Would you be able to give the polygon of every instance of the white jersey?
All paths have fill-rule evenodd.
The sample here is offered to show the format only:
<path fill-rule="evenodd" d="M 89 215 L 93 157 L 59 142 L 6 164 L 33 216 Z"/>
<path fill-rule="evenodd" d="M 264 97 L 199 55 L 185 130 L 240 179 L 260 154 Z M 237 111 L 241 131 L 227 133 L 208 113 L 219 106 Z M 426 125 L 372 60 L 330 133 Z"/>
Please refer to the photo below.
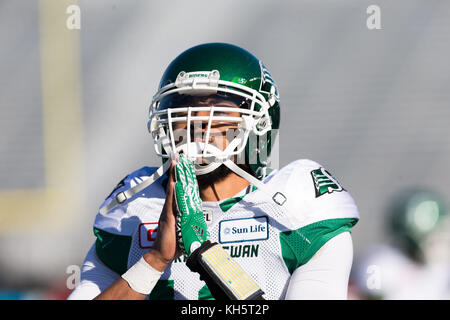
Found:
<path fill-rule="evenodd" d="M 281 169 L 271 172 L 263 181 L 271 190 L 283 193 L 288 200 L 281 207 L 264 193 L 250 186 L 232 198 L 217 202 L 202 202 L 211 242 L 219 243 L 253 278 L 261 287 L 265 294 L 265 299 L 284 299 L 289 285 L 289 279 L 296 269 L 306 264 L 327 241 L 344 232 L 348 232 L 359 219 L 358 210 L 351 196 L 332 175 L 317 163 L 309 160 L 297 160 Z M 98 213 L 94 225 L 94 232 L 97 237 L 95 248 L 96 255 L 107 267 L 118 275 L 122 274 L 134 264 L 152 247 L 158 231 L 158 223 L 165 199 L 165 184 L 168 178 L 164 176 L 138 194 L 104 214 Z M 212 299 L 212 295 L 204 282 L 199 280 L 199 275 L 190 271 L 185 263 L 185 258 L 181 257 L 170 264 L 149 296 L 149 299 Z M 145 167 L 127 176 L 116 188 L 100 207 L 105 206 L 119 193 L 145 180 L 157 169 Z"/>

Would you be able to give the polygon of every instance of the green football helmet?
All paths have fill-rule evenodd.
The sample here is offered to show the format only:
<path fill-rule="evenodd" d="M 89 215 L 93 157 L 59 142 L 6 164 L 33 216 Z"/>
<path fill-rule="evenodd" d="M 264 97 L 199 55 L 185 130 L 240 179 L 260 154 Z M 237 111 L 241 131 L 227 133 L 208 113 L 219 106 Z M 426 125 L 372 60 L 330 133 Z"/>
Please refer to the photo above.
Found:
<path fill-rule="evenodd" d="M 195 165 L 196 175 L 206 174 L 214 170 L 227 160 L 239 158 L 241 162 L 250 166 L 254 176 L 260 179 L 265 176 L 272 149 L 280 123 L 280 110 L 278 89 L 272 77 L 264 64 L 251 53 L 240 47 L 225 43 L 208 43 L 195 46 L 183 52 L 170 63 L 163 75 L 157 92 L 154 96 L 149 111 L 148 129 L 154 140 L 156 154 L 166 160 L 172 158 L 174 153 L 184 153 Z M 223 148 L 210 143 L 212 123 L 224 123 L 233 124 L 236 129 L 228 140 L 228 145 Z M 196 137 L 193 128 L 196 124 L 201 124 L 203 134 L 201 138 Z M 210 160 L 206 165 L 197 162 L 201 158 Z"/>
<path fill-rule="evenodd" d="M 439 233 L 448 219 L 448 216 L 443 199 L 435 192 L 425 189 L 414 188 L 405 191 L 397 196 L 388 211 L 388 221 L 392 232 L 396 239 L 411 256 L 421 261 L 423 256 L 429 248 L 425 249 L 425 245 L 429 239 Z"/>

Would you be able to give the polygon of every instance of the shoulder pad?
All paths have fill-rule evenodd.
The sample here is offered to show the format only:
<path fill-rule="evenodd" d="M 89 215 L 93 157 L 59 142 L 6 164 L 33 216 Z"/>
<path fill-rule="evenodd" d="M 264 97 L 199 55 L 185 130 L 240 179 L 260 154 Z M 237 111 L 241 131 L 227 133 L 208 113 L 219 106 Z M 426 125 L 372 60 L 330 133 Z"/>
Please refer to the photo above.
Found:
<path fill-rule="evenodd" d="M 159 168 L 153 167 L 144 167 L 140 169 L 135 171 L 128 175 L 119 182 L 113 190 L 99 207 L 100 211 L 109 203 L 114 199 L 117 199 L 120 204 L 130 201 L 133 197 L 125 199 L 121 199 L 118 195 L 122 194 L 128 190 L 143 182 L 151 176 Z M 163 178 L 154 183 L 159 185 L 160 187 L 164 179 Z M 103 210 L 103 214 L 108 213 Z"/>
<path fill-rule="evenodd" d="M 287 196 L 287 213 L 295 228 L 322 220 L 340 218 L 359 218 L 358 211 L 353 199 L 347 191 L 331 173 L 318 163 L 314 161 L 306 159 L 302 159 L 292 162 L 278 171 L 274 176 L 269 183 L 273 186 L 274 190 L 280 190 Z"/>

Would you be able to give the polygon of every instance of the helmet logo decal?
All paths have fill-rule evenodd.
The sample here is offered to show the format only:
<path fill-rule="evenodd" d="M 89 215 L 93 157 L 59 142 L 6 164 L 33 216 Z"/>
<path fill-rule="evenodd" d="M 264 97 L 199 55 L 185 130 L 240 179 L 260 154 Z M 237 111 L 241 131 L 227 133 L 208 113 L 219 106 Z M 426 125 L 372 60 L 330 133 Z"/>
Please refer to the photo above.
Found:
<path fill-rule="evenodd" d="M 264 82 L 268 82 L 272 85 L 274 86 L 275 85 L 272 77 L 270 73 L 266 67 L 261 62 L 261 65 L 263 73 L 263 80 Z"/>
<path fill-rule="evenodd" d="M 260 92 L 262 92 L 266 93 L 268 97 L 267 101 L 268 101 L 270 107 L 274 106 L 277 101 L 279 101 L 278 89 L 269 71 L 268 70 L 260 60 L 260 65 L 262 72 L 262 79 L 261 83 Z"/>
<path fill-rule="evenodd" d="M 234 77 L 232 80 L 232 82 L 237 83 L 243 85 L 245 85 L 247 83 L 247 79 L 240 77 Z"/>

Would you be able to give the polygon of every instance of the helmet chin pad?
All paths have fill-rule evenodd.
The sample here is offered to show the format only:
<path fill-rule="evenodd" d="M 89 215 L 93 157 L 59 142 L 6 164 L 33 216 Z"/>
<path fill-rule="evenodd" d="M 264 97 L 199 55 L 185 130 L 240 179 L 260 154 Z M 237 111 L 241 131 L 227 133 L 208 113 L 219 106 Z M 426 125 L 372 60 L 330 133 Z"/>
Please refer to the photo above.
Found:
<path fill-rule="evenodd" d="M 190 142 L 176 147 L 176 153 L 180 154 L 182 153 L 186 155 L 190 160 L 194 162 L 194 166 L 196 175 L 202 175 L 207 174 L 217 169 L 223 162 L 232 157 L 232 155 L 227 155 L 226 152 L 221 150 L 215 146 L 207 143 L 201 142 Z M 199 160 L 202 158 L 207 159 L 209 163 L 205 164 L 201 164 Z"/>
<path fill-rule="evenodd" d="M 212 172 L 218 168 L 222 165 L 222 162 L 213 162 L 211 163 L 206 165 L 202 165 L 196 164 L 194 166 L 196 175 L 199 176 L 207 174 Z"/>

